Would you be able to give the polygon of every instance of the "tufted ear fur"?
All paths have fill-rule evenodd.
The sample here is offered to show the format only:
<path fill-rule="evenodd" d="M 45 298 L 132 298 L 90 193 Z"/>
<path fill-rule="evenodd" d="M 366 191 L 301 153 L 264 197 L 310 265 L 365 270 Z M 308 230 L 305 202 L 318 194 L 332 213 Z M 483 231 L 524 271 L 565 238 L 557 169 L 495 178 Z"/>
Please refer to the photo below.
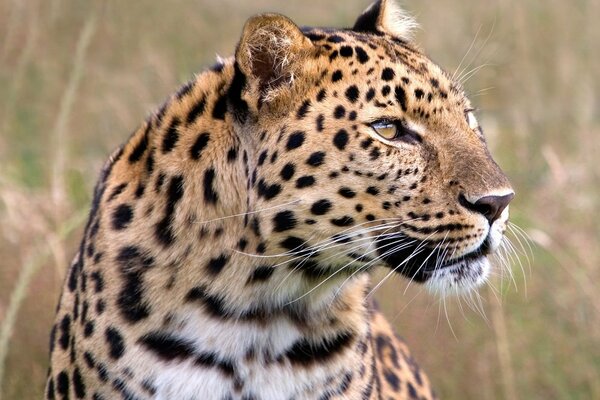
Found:
<path fill-rule="evenodd" d="M 302 60 L 314 47 L 310 41 L 292 21 L 284 16 L 276 14 L 261 14 L 251 18 L 246 22 L 235 56 L 238 67 L 248 79 L 249 90 L 257 90 L 261 98 L 267 100 L 275 95 L 280 88 L 287 87 L 294 80 L 294 76 L 300 69 Z"/>
<path fill-rule="evenodd" d="M 413 38 L 413 32 L 418 25 L 415 20 L 402 9 L 392 0 L 378 0 L 367 8 L 358 18 L 354 25 L 353 30 L 358 32 L 385 33 L 402 40 L 410 42 Z"/>

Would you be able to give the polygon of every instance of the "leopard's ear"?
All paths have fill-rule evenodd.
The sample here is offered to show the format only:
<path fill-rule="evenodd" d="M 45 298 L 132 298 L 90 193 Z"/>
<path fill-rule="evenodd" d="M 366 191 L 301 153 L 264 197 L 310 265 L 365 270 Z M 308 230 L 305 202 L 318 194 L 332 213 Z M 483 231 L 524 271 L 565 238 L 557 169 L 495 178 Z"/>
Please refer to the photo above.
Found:
<path fill-rule="evenodd" d="M 280 88 L 288 86 L 293 82 L 294 76 L 300 69 L 302 60 L 315 48 L 312 43 L 291 20 L 284 16 L 277 14 L 262 14 L 250 18 L 245 24 L 241 38 L 237 48 L 235 57 L 237 66 L 247 78 L 251 89 L 258 90 L 261 97 L 268 98 Z"/>
<path fill-rule="evenodd" d="M 392 0 L 377 0 L 366 9 L 358 18 L 352 30 L 359 32 L 380 33 L 386 33 L 394 37 L 408 42 L 412 41 L 414 32 L 418 25 L 415 20 Z"/>

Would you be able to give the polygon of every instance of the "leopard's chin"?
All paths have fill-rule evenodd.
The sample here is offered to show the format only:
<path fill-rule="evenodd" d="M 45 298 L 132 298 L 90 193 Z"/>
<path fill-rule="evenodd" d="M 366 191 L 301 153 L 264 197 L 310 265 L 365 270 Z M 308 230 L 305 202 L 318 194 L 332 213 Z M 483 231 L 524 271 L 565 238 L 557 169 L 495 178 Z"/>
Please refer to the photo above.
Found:
<path fill-rule="evenodd" d="M 458 260 L 448 263 L 437 269 L 427 272 L 428 276 L 425 282 L 425 285 L 429 291 L 438 296 L 458 295 L 467 293 L 481 286 L 488 280 L 491 269 L 490 261 L 486 255 L 475 255 L 468 257 L 464 257 Z"/>

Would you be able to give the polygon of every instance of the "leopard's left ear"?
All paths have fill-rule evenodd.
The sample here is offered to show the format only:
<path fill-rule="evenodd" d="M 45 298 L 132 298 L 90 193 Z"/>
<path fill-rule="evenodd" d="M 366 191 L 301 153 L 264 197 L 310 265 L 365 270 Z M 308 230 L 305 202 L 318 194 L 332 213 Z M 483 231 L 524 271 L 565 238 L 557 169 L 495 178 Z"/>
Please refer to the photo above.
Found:
<path fill-rule="evenodd" d="M 281 89 L 289 86 L 300 69 L 305 58 L 314 48 L 312 43 L 291 20 L 282 15 L 274 14 L 262 14 L 250 18 L 245 25 L 235 56 L 237 66 L 248 79 L 250 85 L 249 89 L 257 91 L 261 98 L 269 98 L 273 96 Z"/>
<path fill-rule="evenodd" d="M 352 30 L 359 32 L 378 33 L 386 33 L 394 37 L 408 42 L 412 41 L 414 32 L 418 25 L 415 20 L 392 0 L 379 0 L 370 5 L 358 18 Z"/>

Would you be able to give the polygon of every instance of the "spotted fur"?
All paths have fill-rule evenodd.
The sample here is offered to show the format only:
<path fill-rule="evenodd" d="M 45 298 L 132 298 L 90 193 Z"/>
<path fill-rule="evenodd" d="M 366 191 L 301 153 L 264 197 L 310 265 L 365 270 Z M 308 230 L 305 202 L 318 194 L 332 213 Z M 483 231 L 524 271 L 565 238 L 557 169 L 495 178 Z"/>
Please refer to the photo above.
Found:
<path fill-rule="evenodd" d="M 384 265 L 443 294 L 464 291 L 484 282 L 490 270 L 486 255 L 495 250 L 502 236 L 512 189 L 486 148 L 484 136 L 459 85 L 415 47 L 409 35 L 415 23 L 388 1 L 380 0 L 359 17 L 353 29 L 301 29 L 282 15 L 266 14 L 251 18 L 244 29 L 234 57 L 223 60 L 185 85 L 133 134 L 126 144 L 111 155 L 100 176 L 83 239 L 66 279 L 50 341 L 51 361 L 46 390 L 46 399 L 380 399 L 435 398 L 427 378 L 368 297 L 372 267 Z"/>

